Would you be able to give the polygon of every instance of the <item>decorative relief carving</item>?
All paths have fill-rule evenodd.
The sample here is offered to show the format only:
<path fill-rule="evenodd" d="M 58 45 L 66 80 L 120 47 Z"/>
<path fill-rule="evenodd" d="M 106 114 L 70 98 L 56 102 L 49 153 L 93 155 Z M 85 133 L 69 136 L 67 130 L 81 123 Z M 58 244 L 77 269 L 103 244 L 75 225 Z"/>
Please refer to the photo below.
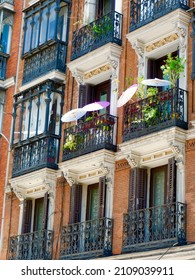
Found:
<path fill-rule="evenodd" d="M 143 44 L 137 40 L 136 41 L 132 43 L 133 50 L 134 48 L 135 50 L 135 51 L 138 57 L 138 75 L 140 78 L 143 74 L 144 66 L 144 44 Z"/>
<path fill-rule="evenodd" d="M 165 45 L 178 39 L 179 37 L 180 36 L 176 33 L 173 34 L 158 41 L 152 44 L 147 46 L 146 49 L 147 52 L 150 52 Z"/>
<path fill-rule="evenodd" d="M 108 64 L 105 65 L 100 67 L 87 73 L 84 75 L 84 79 L 87 79 L 85 80 L 92 78 L 92 77 L 102 73 L 103 72 L 107 71 L 111 69 L 111 66 Z"/>
<path fill-rule="evenodd" d="M 126 159 L 122 159 L 124 160 L 121 160 L 117 162 L 116 161 L 116 165 L 115 170 L 117 171 L 126 169 L 130 167 L 128 161 Z"/>
<path fill-rule="evenodd" d="M 84 78 L 82 73 L 80 72 L 76 69 L 72 72 L 72 75 L 76 80 L 78 84 L 84 84 L 83 78 Z"/>
<path fill-rule="evenodd" d="M 64 173 L 64 176 L 70 186 L 71 186 L 76 183 L 76 180 L 71 176 L 69 172 L 65 172 L 67 173 Z"/>
<path fill-rule="evenodd" d="M 189 150 L 195 150 L 195 139 L 191 139 L 193 140 L 188 140 L 187 142 L 186 149 Z"/>
<path fill-rule="evenodd" d="M 186 49 L 187 41 L 187 30 L 185 28 L 181 27 L 178 25 L 177 28 L 177 33 L 179 37 L 179 48 L 182 53 L 184 53 Z"/>

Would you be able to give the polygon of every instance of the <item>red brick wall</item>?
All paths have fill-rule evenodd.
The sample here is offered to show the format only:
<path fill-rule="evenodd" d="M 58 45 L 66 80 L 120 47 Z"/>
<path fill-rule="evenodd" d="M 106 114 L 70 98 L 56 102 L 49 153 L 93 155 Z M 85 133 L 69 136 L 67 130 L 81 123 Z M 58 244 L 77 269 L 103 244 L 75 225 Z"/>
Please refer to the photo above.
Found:
<path fill-rule="evenodd" d="M 121 253 L 122 245 L 122 240 L 123 218 L 123 213 L 127 213 L 128 203 L 129 183 L 129 179 L 130 167 L 127 161 L 123 160 L 121 161 L 116 162 L 116 170 L 115 174 L 114 191 L 113 212 L 114 227 L 113 230 L 113 254 L 119 254 Z"/>

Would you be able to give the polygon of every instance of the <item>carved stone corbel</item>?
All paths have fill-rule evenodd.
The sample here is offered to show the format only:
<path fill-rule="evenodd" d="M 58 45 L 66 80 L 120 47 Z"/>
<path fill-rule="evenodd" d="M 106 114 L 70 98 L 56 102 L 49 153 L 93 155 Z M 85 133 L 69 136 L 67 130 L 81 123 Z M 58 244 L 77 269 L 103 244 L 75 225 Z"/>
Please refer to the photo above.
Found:
<path fill-rule="evenodd" d="M 13 186 L 12 184 L 12 190 L 16 196 L 20 201 L 25 201 L 23 200 L 27 197 L 25 195 L 20 188 L 16 185 Z"/>
<path fill-rule="evenodd" d="M 174 154 L 176 160 L 176 164 L 178 167 L 180 171 L 184 169 L 184 147 L 183 147 L 179 145 L 177 145 L 172 142 L 170 143 L 170 147 L 172 151 Z"/>
<path fill-rule="evenodd" d="M 75 69 L 72 73 L 72 75 L 76 80 L 78 84 L 78 85 L 83 84 L 84 84 L 84 75 L 77 69 Z"/>
<path fill-rule="evenodd" d="M 135 51 L 138 57 L 138 77 L 141 77 L 143 75 L 144 65 L 144 44 L 140 42 L 137 40 L 133 42 L 132 43 L 132 47 Z"/>
<path fill-rule="evenodd" d="M 119 63 L 118 62 L 116 59 L 112 59 L 109 55 L 107 58 L 108 63 L 111 65 L 112 69 L 112 80 L 114 80 L 118 78 L 118 76 L 117 72 Z"/>
<path fill-rule="evenodd" d="M 187 29 L 183 27 L 180 26 L 180 24 L 177 24 L 176 29 L 176 31 L 179 37 L 179 48 L 181 52 L 182 53 L 184 54 L 186 50 L 187 44 Z"/>
<path fill-rule="evenodd" d="M 127 155 L 126 158 L 126 159 L 131 167 L 131 168 L 138 167 L 140 164 L 140 159 L 138 158 L 139 157 L 131 153 Z"/>
<path fill-rule="evenodd" d="M 100 168 L 104 176 L 107 176 L 110 172 L 110 168 L 106 166 L 102 163 L 100 164 Z"/>
<path fill-rule="evenodd" d="M 69 172 L 65 172 L 64 175 L 65 178 L 69 185 L 71 186 L 76 183 L 76 180 L 71 176 Z"/>

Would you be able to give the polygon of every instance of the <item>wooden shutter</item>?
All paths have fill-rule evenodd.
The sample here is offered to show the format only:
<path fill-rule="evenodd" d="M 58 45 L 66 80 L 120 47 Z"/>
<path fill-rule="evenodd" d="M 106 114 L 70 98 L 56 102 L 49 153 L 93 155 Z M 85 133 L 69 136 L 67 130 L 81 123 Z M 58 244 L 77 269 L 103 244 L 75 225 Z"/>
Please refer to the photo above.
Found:
<path fill-rule="evenodd" d="M 47 191 L 44 196 L 44 207 L 43 222 L 43 229 L 47 229 L 48 218 L 48 214 L 49 200 L 49 195 Z"/>
<path fill-rule="evenodd" d="M 31 231 L 31 227 L 32 213 L 32 200 L 26 199 L 25 201 L 24 199 L 23 206 L 23 213 L 22 228 L 22 232 L 23 234 L 28 233 Z"/>
<path fill-rule="evenodd" d="M 93 99 L 92 88 L 90 85 L 80 85 L 79 88 L 79 98 L 78 107 L 81 108 L 86 105 L 92 102 Z"/>
<path fill-rule="evenodd" d="M 157 77 L 156 74 L 155 60 L 148 59 L 147 66 L 147 78 L 150 79 Z"/>
<path fill-rule="evenodd" d="M 132 211 L 146 208 L 147 187 L 147 169 L 137 168 L 133 168 L 130 172 L 130 176 L 129 195 L 129 202 L 128 211 Z"/>
<path fill-rule="evenodd" d="M 99 186 L 98 203 L 98 218 L 103 218 L 105 215 L 105 211 L 106 195 L 106 177 L 104 176 L 105 177 L 100 177 L 99 182 Z"/>
<path fill-rule="evenodd" d="M 176 169 L 175 158 L 173 157 L 168 160 L 168 167 L 167 184 L 167 199 L 166 203 L 169 204 L 170 204 L 176 201 Z"/>
<path fill-rule="evenodd" d="M 72 223 L 76 223 L 80 222 L 81 218 L 81 212 L 82 194 L 82 187 L 83 186 L 74 184 L 73 186 L 72 184 L 70 195 L 70 210 L 69 223 L 72 224 Z"/>

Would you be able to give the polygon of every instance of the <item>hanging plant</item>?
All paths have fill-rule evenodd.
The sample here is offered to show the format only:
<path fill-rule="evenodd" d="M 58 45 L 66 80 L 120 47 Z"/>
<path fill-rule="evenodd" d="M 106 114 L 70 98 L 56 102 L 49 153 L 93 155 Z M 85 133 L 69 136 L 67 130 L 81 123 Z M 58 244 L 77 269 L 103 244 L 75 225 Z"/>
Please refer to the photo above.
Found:
<path fill-rule="evenodd" d="M 177 82 L 181 75 L 184 71 L 186 61 L 183 57 L 173 56 L 172 55 L 170 52 L 167 56 L 167 58 L 164 62 L 166 63 L 160 67 L 163 73 L 163 75 L 168 76 L 173 86 L 176 86 Z"/>

